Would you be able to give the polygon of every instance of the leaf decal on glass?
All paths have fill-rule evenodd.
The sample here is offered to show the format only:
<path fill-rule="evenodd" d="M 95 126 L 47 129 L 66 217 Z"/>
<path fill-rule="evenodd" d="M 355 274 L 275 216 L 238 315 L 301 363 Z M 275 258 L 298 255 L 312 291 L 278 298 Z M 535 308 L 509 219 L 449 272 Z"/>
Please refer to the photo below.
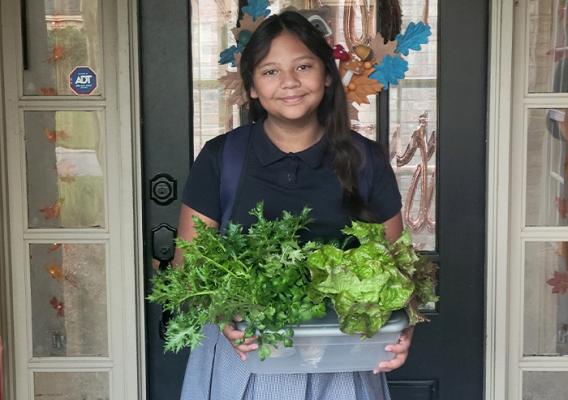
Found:
<path fill-rule="evenodd" d="M 48 251 L 50 253 L 54 252 L 60 249 L 61 247 L 61 243 L 53 243 L 53 244 L 49 246 Z"/>
<path fill-rule="evenodd" d="M 53 219 L 59 218 L 62 202 L 63 204 L 63 199 L 59 199 L 50 205 L 39 210 L 43 215 L 44 219 L 48 220 Z"/>
<path fill-rule="evenodd" d="M 555 271 L 553 277 L 545 282 L 552 287 L 552 294 L 565 294 L 568 290 L 568 272 L 563 272 Z"/>
<path fill-rule="evenodd" d="M 64 59 L 65 57 L 65 48 L 62 46 L 54 46 L 52 49 L 47 61 L 51 64 L 54 64 Z"/>
<path fill-rule="evenodd" d="M 54 143 L 58 141 L 64 141 L 69 139 L 69 135 L 63 130 L 51 130 L 47 128 L 44 128 L 43 131 L 47 139 L 50 143 Z"/>
<path fill-rule="evenodd" d="M 396 40 L 398 43 L 396 50 L 397 53 L 400 53 L 406 56 L 408 55 L 410 49 L 417 51 L 421 49 L 421 45 L 428 43 L 428 38 L 431 34 L 431 30 L 430 26 L 422 22 L 414 23 L 415 22 L 410 22 L 404 34 L 399 34 L 396 36 Z"/>
<path fill-rule="evenodd" d="M 50 300 L 49 302 L 53 308 L 55 310 L 58 317 L 64 317 L 64 303 L 59 301 L 57 298 L 58 297 L 53 296 Z"/>
<path fill-rule="evenodd" d="M 57 95 L 57 91 L 55 88 L 51 87 L 42 87 L 38 89 L 41 96 L 53 96 Z"/>

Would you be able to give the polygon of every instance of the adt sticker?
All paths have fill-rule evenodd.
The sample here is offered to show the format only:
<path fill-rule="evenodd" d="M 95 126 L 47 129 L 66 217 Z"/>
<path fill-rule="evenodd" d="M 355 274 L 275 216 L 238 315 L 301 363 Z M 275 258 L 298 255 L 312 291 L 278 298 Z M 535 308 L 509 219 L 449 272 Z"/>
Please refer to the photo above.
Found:
<path fill-rule="evenodd" d="M 97 79 L 96 74 L 90 67 L 82 66 L 78 66 L 70 73 L 69 80 L 70 89 L 77 95 L 90 95 L 94 91 L 97 86 Z"/>

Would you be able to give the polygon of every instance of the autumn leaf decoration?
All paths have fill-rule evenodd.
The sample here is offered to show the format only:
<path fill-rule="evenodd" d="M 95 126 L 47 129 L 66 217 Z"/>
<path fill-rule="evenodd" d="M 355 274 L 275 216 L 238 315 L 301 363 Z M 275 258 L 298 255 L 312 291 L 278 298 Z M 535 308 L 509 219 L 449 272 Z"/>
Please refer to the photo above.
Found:
<path fill-rule="evenodd" d="M 221 52 L 219 62 L 221 64 L 229 64 L 234 67 L 236 67 L 236 71 L 227 71 L 226 75 L 218 79 L 220 83 L 224 87 L 225 91 L 228 95 L 227 102 L 230 105 L 234 105 L 243 106 L 248 100 L 239 70 L 240 60 L 241 54 L 257 26 L 258 27 L 270 12 L 268 8 L 270 3 L 266 0 L 258 0 L 256 1 L 249 1 L 249 5 L 242 8 L 243 16 L 239 22 L 239 27 L 232 29 L 232 32 L 237 44 L 229 47 Z"/>
<path fill-rule="evenodd" d="M 552 294 L 563 294 L 567 293 L 568 289 L 568 271 L 558 272 L 560 271 L 555 271 L 554 276 L 550 279 L 545 282 L 552 287 Z"/>
<path fill-rule="evenodd" d="M 431 33 L 430 26 L 422 22 L 411 22 L 404 33 L 398 34 L 394 40 L 390 41 L 384 39 L 378 32 L 369 43 L 355 45 L 353 49 L 347 50 L 340 44 L 333 45 L 333 56 L 336 60 L 345 90 L 348 103 L 348 112 L 350 120 L 358 120 L 358 108 L 354 105 L 369 104 L 368 96 L 376 94 L 382 90 L 396 84 L 405 77 L 408 67 L 408 61 L 402 57 L 408 55 L 410 50 L 419 51 L 426 44 Z M 229 94 L 227 99 L 229 104 L 244 105 L 248 100 L 245 93 L 239 71 L 239 58 L 253 33 L 260 24 L 270 13 L 268 0 L 249 0 L 248 5 L 242 8 L 242 17 L 239 21 L 239 26 L 231 30 L 237 43 L 220 52 L 219 64 L 227 64 L 236 67 L 237 71 L 229 71 L 218 80 Z"/>
<path fill-rule="evenodd" d="M 57 297 L 53 296 L 50 300 L 49 302 L 54 310 L 55 310 L 57 316 L 59 317 L 63 317 L 65 316 L 64 311 L 64 303 L 57 299 Z"/>
<path fill-rule="evenodd" d="M 248 101 L 241 76 L 237 68 L 237 72 L 231 71 L 227 71 L 227 74 L 219 79 L 219 82 L 224 86 L 225 90 L 228 94 L 227 100 L 230 105 L 235 104 L 239 106 L 243 106 Z M 237 66 L 240 60 L 240 55 L 236 55 Z"/>

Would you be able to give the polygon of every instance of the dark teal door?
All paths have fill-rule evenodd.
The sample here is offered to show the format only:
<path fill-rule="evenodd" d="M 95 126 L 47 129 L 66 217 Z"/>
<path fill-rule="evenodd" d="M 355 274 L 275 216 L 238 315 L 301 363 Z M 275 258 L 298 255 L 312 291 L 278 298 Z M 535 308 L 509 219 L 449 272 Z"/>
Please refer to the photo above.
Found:
<path fill-rule="evenodd" d="M 430 315 L 431 323 L 418 326 L 409 360 L 403 368 L 389 375 L 393 400 L 478 400 L 483 398 L 484 356 L 484 332 L 485 188 L 486 93 L 488 60 L 488 1 L 440 0 L 438 14 L 438 54 L 437 105 L 436 246 L 429 254 L 439 265 L 439 294 L 441 299 L 435 312 Z M 179 196 L 190 166 L 193 152 L 191 40 L 190 36 L 191 8 L 188 0 L 141 0 L 139 4 L 140 52 L 141 66 L 144 205 L 145 282 L 154 270 L 152 258 L 166 260 L 171 256 L 167 246 L 175 232 L 179 207 Z M 159 308 L 147 304 L 145 308 L 146 326 L 147 397 L 152 400 L 178 399 L 188 353 L 165 354 L 158 334 Z M 377 107 L 379 140 L 386 144 L 389 130 L 388 93 L 382 93 Z"/>

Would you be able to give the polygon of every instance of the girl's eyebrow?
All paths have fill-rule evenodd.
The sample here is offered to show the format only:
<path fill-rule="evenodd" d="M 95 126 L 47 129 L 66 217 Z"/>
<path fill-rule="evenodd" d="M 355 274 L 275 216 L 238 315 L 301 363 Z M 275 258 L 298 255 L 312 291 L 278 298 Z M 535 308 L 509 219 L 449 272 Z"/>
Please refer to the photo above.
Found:
<path fill-rule="evenodd" d="M 302 55 L 291 60 L 291 62 L 297 62 L 306 59 L 312 60 L 316 59 L 316 57 L 312 55 L 306 54 L 307 55 Z M 269 66 L 277 66 L 281 63 L 268 61 L 268 62 L 261 63 L 256 67 L 259 68 L 263 68 Z"/>

